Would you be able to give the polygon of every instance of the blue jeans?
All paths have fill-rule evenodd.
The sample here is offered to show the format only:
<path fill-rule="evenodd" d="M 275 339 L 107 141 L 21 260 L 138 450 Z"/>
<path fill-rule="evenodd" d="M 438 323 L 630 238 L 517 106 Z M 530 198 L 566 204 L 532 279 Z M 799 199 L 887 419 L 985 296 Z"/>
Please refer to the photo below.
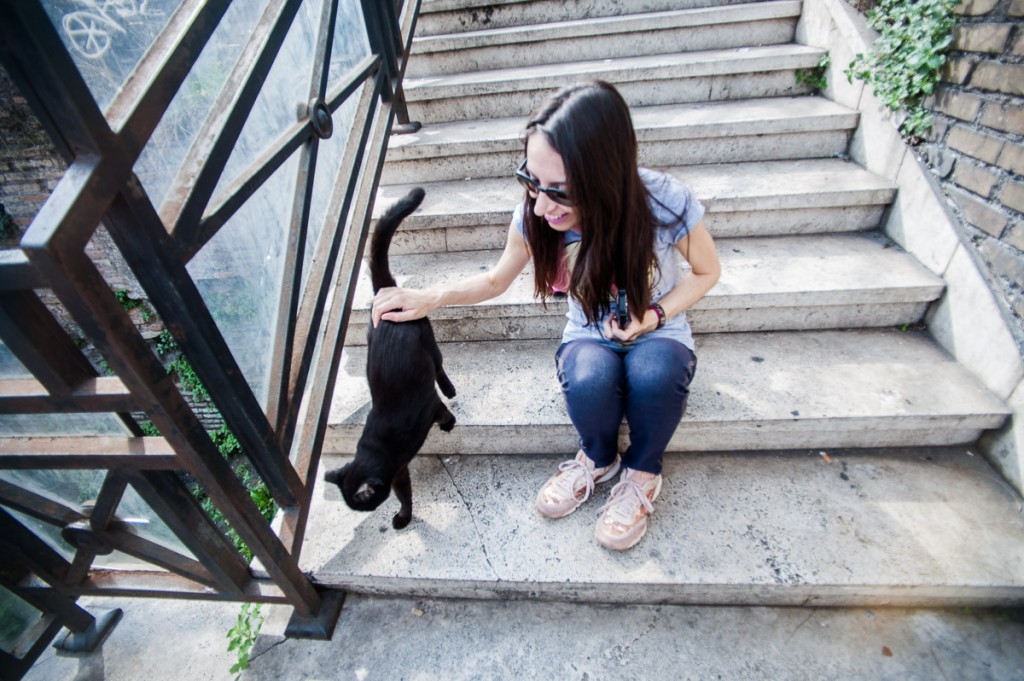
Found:
<path fill-rule="evenodd" d="M 623 465 L 632 469 L 660 475 L 664 452 L 683 415 L 696 365 L 696 357 L 686 346 L 674 340 L 655 338 L 642 339 L 628 347 L 588 340 L 576 340 L 563 344 L 556 353 L 556 367 L 570 418 L 580 436 L 580 446 L 588 457 L 599 467 L 611 464 L 616 456 L 620 424 L 624 415 L 629 427 L 629 446 L 622 456 Z"/>

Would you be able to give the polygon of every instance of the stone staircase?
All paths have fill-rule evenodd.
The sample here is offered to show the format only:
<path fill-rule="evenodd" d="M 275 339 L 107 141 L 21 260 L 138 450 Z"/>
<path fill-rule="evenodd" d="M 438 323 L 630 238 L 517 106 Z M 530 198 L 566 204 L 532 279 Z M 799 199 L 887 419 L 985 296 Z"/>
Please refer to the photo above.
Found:
<path fill-rule="evenodd" d="M 414 522 L 405 531 L 390 530 L 393 499 L 372 515 L 349 511 L 335 489 L 318 484 L 300 562 L 324 586 L 368 593 L 466 598 L 540 598 L 570 601 L 764 605 L 1005 604 L 1024 602 L 1024 528 L 1017 494 L 968 445 L 1003 422 L 1009 410 L 932 341 L 921 324 L 926 308 L 943 294 L 944 283 L 881 233 L 879 223 L 897 188 L 847 159 L 846 152 L 859 115 L 798 85 L 795 70 L 814 68 L 824 51 L 793 43 L 801 2 L 482 0 L 424 0 L 405 86 L 411 119 L 424 122 L 418 134 L 392 137 L 377 203 L 379 211 L 417 184 L 428 191 L 423 207 L 406 221 L 392 248 L 392 268 L 402 286 L 427 286 L 481 271 L 496 261 L 521 190 L 510 176 L 523 154 L 519 134 L 528 113 L 554 89 L 582 78 L 614 82 L 632 106 L 644 164 L 674 173 L 702 199 L 723 266 L 721 281 L 690 313 L 700 359 L 686 415 L 666 454 L 665 483 L 647 538 L 625 555 L 604 551 L 591 538 L 598 500 L 561 522 L 545 521 L 532 508 L 537 488 L 578 445 L 554 375 L 553 356 L 563 324 L 562 304 L 535 302 L 527 272 L 500 298 L 480 305 L 444 308 L 430 315 L 458 396 L 449 404 L 459 423 L 450 434 L 434 430 L 413 466 Z M 320 469 L 338 467 L 353 451 L 369 406 L 362 348 L 371 290 L 363 277 L 349 329 Z"/>

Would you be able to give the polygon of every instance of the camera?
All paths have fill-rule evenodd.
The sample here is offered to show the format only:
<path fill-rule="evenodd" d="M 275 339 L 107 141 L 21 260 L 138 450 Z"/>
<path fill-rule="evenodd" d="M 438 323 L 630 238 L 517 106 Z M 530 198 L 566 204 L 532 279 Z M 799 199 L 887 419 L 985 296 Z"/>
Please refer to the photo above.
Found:
<path fill-rule="evenodd" d="M 616 311 L 619 327 L 624 329 L 630 324 L 630 317 L 628 309 L 626 290 L 619 287 L 616 304 Z"/>

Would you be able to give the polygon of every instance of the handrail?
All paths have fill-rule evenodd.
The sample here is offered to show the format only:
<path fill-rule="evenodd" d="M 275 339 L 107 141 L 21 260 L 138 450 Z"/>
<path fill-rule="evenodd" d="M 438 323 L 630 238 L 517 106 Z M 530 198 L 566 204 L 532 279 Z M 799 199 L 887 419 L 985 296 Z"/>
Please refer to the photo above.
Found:
<path fill-rule="evenodd" d="M 270 0 L 250 43 L 226 79 L 219 103 L 200 128 L 166 199 L 152 196 L 136 174 L 138 159 L 194 67 L 232 5 L 226 0 L 188 0 L 169 18 L 111 103 L 102 108 L 41 0 L 0 4 L 0 58 L 70 166 L 14 252 L 0 252 L 0 339 L 25 369 L 25 375 L 0 377 L 0 424 L 21 424 L 28 414 L 111 413 L 113 429 L 52 438 L 26 424 L 0 438 L 0 506 L 25 512 L 59 529 L 75 554 L 70 562 L 39 541 L 15 516 L 0 507 L 0 522 L 17 530 L 1 541 L 33 557 L 31 573 L 51 586 L 31 604 L 53 614 L 77 635 L 88 637 L 98 620 L 73 604 L 81 594 L 138 595 L 288 603 L 295 608 L 293 635 L 328 637 L 341 600 L 319 592 L 299 567 L 298 558 L 357 276 L 389 134 L 408 123 L 401 87 L 420 3 L 360 0 L 371 53 L 357 62 L 338 84 L 328 82 L 339 0 L 327 0 L 309 77 L 312 97 L 306 114 L 271 139 L 221 188 L 229 155 L 299 13 L 300 0 Z M 197 255 L 216 244 L 218 235 L 281 173 L 294 173 L 295 200 L 287 237 L 267 398 L 262 405 L 191 271 Z M 196 406 L 176 385 L 87 250 L 101 222 L 145 295 L 277 503 L 283 523 L 276 534 L 209 435 Z M 337 180 L 330 183 L 326 214 L 310 215 L 319 148 L 335 131 L 332 121 L 344 104 L 355 112 Z M 28 489 L 12 471 L 103 470 L 94 502 L 78 508 L 49 489 Z M 189 550 L 185 554 L 126 530 L 117 512 L 131 491 Z M 193 499 L 181 474 L 198 484 L 259 562 L 260 577 L 253 572 L 213 518 Z M 125 551 L 154 565 L 127 578 L 99 567 L 95 558 L 111 550 Z M 29 597 L 12 577 L 20 572 L 0 570 L 0 583 L 24 599 Z M 31 660 L 3 655 L 0 663 L 25 671 Z M 67 328 L 77 325 L 91 350 L 84 352 Z M 97 353 L 115 376 L 103 377 L 94 365 Z M 314 246 L 314 258 L 305 258 L 306 242 Z M 309 223 L 322 223 L 315 240 Z"/>

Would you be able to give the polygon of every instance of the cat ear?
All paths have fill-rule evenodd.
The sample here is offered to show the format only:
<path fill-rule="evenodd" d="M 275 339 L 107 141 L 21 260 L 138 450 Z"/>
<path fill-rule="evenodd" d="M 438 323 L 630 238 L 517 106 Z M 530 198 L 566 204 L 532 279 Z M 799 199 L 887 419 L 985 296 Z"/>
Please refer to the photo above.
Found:
<path fill-rule="evenodd" d="M 351 464 L 347 464 L 339 469 L 336 469 L 326 472 L 324 479 L 327 482 L 340 486 L 345 477 L 348 469 L 350 468 Z"/>

